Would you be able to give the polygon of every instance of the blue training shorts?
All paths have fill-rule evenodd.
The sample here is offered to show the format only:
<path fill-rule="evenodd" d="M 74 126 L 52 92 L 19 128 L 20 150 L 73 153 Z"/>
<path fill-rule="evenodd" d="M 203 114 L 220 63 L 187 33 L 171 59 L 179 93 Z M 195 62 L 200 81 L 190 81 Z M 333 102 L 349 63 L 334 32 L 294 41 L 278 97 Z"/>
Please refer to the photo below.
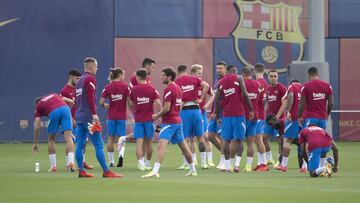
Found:
<path fill-rule="evenodd" d="M 119 137 L 126 136 L 126 120 L 109 120 L 107 121 L 108 127 L 108 136 L 114 136 Z"/>
<path fill-rule="evenodd" d="M 208 120 L 207 116 L 208 114 L 205 110 L 203 113 L 202 111 L 203 125 L 203 129 L 204 133 L 208 132 Z"/>
<path fill-rule="evenodd" d="M 152 139 L 152 138 L 154 135 L 155 128 L 154 127 L 154 123 L 152 122 L 135 122 L 134 129 L 134 138 L 137 139 L 142 139 L 146 136 L 147 139 Z"/>
<path fill-rule="evenodd" d="M 72 130 L 72 121 L 70 108 L 67 106 L 62 106 L 53 110 L 49 115 L 48 133 L 49 135 L 53 135 L 57 133 L 57 132 L 60 127 L 60 132 L 64 133 L 63 132 L 68 130 Z"/>
<path fill-rule="evenodd" d="M 256 127 L 256 135 L 263 134 L 264 134 L 264 132 L 266 121 L 264 120 L 258 120 Z"/>
<path fill-rule="evenodd" d="M 300 129 L 299 125 L 297 121 L 286 121 L 284 133 L 284 137 L 286 138 L 293 139 L 297 139 L 300 131 Z"/>
<path fill-rule="evenodd" d="M 203 125 L 203 118 L 200 109 L 189 109 L 185 110 L 181 110 L 180 115 L 182 122 L 183 133 L 185 138 L 187 138 L 191 136 L 195 136 L 200 137 L 198 136 L 203 136 L 204 132 Z"/>
<path fill-rule="evenodd" d="M 174 144 L 178 144 L 184 141 L 184 138 L 182 128 L 182 124 L 180 123 L 178 124 L 161 124 L 161 129 L 159 133 L 159 139 L 163 139 L 167 140 L 171 143 Z"/>
<path fill-rule="evenodd" d="M 246 123 L 246 131 L 245 136 L 248 137 L 252 137 L 258 134 L 256 132 L 258 121 L 258 120 L 253 121 L 249 120 L 247 120 Z"/>
<path fill-rule="evenodd" d="M 319 127 L 324 129 L 325 131 L 327 126 L 327 121 L 324 119 L 312 118 L 308 118 L 304 120 L 304 127 L 307 127 L 311 124 L 313 124 Z"/>
<path fill-rule="evenodd" d="M 269 125 L 265 122 L 264 133 L 264 135 L 267 135 L 271 137 L 275 137 L 279 135 L 278 131 L 274 129 L 273 128 L 273 127 Z"/>
<path fill-rule="evenodd" d="M 309 172 L 311 173 L 316 170 L 319 166 L 321 158 L 321 155 L 325 154 L 330 151 L 330 147 L 326 148 L 319 148 L 312 150 L 314 151 L 309 152 L 309 156 L 308 167 Z"/>
<path fill-rule="evenodd" d="M 221 130 L 221 134 L 222 138 L 226 141 L 235 140 L 244 140 L 245 138 L 246 125 L 245 118 L 244 116 L 239 116 L 237 117 L 223 117 L 222 122 Z"/>

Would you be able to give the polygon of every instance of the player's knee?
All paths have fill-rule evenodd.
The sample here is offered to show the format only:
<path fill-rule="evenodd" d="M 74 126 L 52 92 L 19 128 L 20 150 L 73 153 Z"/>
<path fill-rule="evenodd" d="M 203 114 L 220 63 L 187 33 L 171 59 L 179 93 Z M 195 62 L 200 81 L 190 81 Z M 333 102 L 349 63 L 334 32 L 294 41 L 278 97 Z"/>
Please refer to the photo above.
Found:
<path fill-rule="evenodd" d="M 205 143 L 203 142 L 199 142 L 199 150 L 200 152 L 204 152 L 206 150 L 205 145 Z"/>

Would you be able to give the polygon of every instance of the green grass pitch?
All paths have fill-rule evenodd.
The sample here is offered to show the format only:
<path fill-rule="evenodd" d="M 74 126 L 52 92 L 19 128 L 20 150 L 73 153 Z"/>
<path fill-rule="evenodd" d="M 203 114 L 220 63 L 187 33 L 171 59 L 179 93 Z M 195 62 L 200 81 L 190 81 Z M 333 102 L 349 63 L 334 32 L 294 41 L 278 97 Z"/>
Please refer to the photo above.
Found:
<path fill-rule="evenodd" d="M 295 156 L 295 147 L 293 147 L 289 163 L 289 170 L 285 173 L 273 170 L 262 173 L 257 172 L 245 173 L 222 173 L 215 169 L 205 170 L 198 169 L 198 177 L 184 177 L 185 172 L 174 169 L 181 164 L 181 157 L 177 146 L 169 145 L 165 159 L 160 170 L 161 178 L 147 179 L 141 179 L 140 176 L 146 173 L 138 171 L 134 151 L 134 144 L 126 144 L 125 166 L 123 169 L 113 168 L 115 172 L 121 172 L 126 176 L 122 179 L 105 179 L 101 177 L 102 172 L 95 158 L 93 146 L 88 146 L 86 160 L 95 166 L 94 172 L 97 178 L 89 179 L 77 179 L 77 173 L 65 173 L 64 144 L 57 144 L 57 160 L 58 172 L 54 174 L 47 172 L 49 165 L 46 144 L 40 144 L 40 153 L 35 156 L 31 153 L 31 144 L 0 144 L 0 202 L 79 202 L 129 202 L 133 203 L 140 202 L 144 203 L 153 202 L 189 202 L 219 202 L 302 202 L 360 202 L 360 166 L 359 155 L 360 143 L 352 143 L 339 143 L 340 167 L 338 174 L 331 178 L 310 178 L 308 174 L 301 174 L 296 167 L 297 163 Z M 35 160 L 40 160 L 40 173 L 34 173 Z M 217 164 L 219 156 L 217 151 L 213 157 Z M 245 158 L 240 166 L 244 166 Z M 277 149 L 274 142 L 273 149 Z"/>

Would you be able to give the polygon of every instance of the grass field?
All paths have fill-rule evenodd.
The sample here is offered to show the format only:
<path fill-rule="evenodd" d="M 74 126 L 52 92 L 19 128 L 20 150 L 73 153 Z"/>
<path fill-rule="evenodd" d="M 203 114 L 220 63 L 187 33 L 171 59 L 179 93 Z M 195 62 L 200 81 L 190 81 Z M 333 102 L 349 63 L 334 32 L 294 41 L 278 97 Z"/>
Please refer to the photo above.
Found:
<path fill-rule="evenodd" d="M 77 179 L 77 173 L 65 173 L 64 144 L 57 144 L 58 154 L 57 158 L 58 172 L 54 174 L 47 172 L 49 165 L 46 145 L 41 143 L 39 154 L 35 157 L 31 152 L 31 144 L 0 144 L 0 202 L 133 202 L 172 202 L 260 202 L 313 202 L 360 202 L 360 170 L 359 151 L 360 143 L 339 143 L 340 167 L 338 174 L 331 178 L 309 178 L 308 174 L 300 174 L 296 168 L 296 160 L 293 152 L 290 159 L 288 172 L 284 173 L 273 170 L 263 173 L 256 172 L 232 174 L 222 173 L 213 168 L 205 171 L 199 169 L 197 177 L 184 177 L 185 172 L 174 170 L 181 162 L 178 147 L 169 145 L 167 155 L 160 171 L 161 178 L 141 180 L 140 176 L 144 174 L 136 169 L 137 164 L 134 153 L 134 144 L 126 144 L 125 169 L 114 168 L 114 171 L 121 172 L 126 176 L 122 179 L 105 179 L 101 177 L 102 172 L 95 159 L 93 147 L 88 147 L 86 160 L 96 167 L 93 171 L 97 177 L 92 179 Z M 40 161 L 40 173 L 34 173 L 35 159 Z M 217 151 L 214 155 L 216 163 L 218 159 Z M 243 168 L 244 160 L 241 165 Z"/>

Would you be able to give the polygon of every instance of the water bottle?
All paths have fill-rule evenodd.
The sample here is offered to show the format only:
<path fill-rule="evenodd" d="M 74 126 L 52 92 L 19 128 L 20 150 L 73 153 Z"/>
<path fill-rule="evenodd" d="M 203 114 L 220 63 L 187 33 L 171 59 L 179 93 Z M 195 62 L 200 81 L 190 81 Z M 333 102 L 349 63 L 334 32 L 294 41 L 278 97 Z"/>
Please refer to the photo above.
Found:
<path fill-rule="evenodd" d="M 40 170 L 40 165 L 39 161 L 35 161 L 35 172 L 39 172 Z"/>

